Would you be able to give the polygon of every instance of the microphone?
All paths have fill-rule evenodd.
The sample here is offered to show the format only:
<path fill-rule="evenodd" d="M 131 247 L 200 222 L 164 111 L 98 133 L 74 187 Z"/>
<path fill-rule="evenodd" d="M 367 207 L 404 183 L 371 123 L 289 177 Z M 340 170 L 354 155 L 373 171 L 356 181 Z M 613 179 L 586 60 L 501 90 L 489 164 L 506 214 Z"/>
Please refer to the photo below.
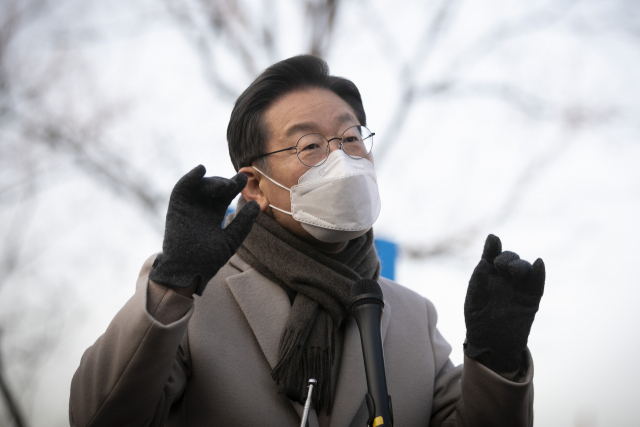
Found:
<path fill-rule="evenodd" d="M 301 427 L 307 427 L 307 421 L 311 406 L 312 395 L 314 387 L 318 382 L 314 379 L 308 379 L 308 393 L 306 401 L 304 407 L 303 415 L 301 419 Z"/>
<path fill-rule="evenodd" d="M 388 395 L 380 327 L 381 319 L 384 306 L 383 296 L 380 286 L 376 281 L 369 279 L 362 279 L 352 285 L 350 296 L 350 309 L 356 321 L 360 332 L 365 368 L 368 390 L 366 401 L 369 413 L 368 427 L 391 427 L 393 423 L 391 397 Z"/>
<path fill-rule="evenodd" d="M 307 427 L 308 422 L 308 418 L 311 407 L 312 396 L 314 388 L 318 381 L 312 378 L 308 380 L 308 391 L 305 403 L 304 404 L 303 413 L 301 419 L 301 427 Z M 295 402 L 300 403 L 302 397 L 300 391 L 296 388 L 291 386 L 287 386 L 285 390 L 285 395 L 291 400 Z"/>

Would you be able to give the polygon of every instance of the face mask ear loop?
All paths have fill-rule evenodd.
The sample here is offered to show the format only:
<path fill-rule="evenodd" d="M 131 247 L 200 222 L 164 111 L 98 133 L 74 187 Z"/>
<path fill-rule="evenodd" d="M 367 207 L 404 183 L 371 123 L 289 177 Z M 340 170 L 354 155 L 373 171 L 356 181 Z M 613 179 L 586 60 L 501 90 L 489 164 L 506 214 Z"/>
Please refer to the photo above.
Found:
<path fill-rule="evenodd" d="M 272 207 L 270 208 L 275 209 L 285 214 L 287 214 L 291 216 L 293 216 L 291 212 L 288 212 L 274 206 L 270 204 L 269 203 L 269 207 Z"/>
<path fill-rule="evenodd" d="M 286 190 L 290 192 L 290 189 L 282 185 L 271 178 L 262 172 L 261 170 L 254 166 L 251 166 L 262 175 L 275 184 Z"/>
<path fill-rule="evenodd" d="M 255 170 L 275 184 L 286 190 L 290 192 L 291 190 L 285 187 L 268 176 L 261 171 L 261 170 L 254 166 L 252 166 Z M 269 208 L 270 207 L 288 215 L 293 216 L 291 212 L 288 212 L 269 204 Z"/>

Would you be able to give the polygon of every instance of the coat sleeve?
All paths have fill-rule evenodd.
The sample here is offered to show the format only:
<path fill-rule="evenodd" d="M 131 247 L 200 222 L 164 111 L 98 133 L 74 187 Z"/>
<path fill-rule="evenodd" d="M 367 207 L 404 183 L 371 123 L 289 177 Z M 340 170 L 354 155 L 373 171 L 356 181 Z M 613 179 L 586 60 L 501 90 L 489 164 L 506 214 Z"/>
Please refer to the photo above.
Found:
<path fill-rule="evenodd" d="M 148 299 L 149 285 L 148 276 L 155 254 L 145 262 L 139 276 L 135 294 L 116 315 L 105 332 L 84 354 L 72 380 L 69 413 L 71 426 L 161 426 L 166 422 L 172 403 L 179 400 L 185 388 L 190 368 L 186 330 L 188 322 L 193 312 L 193 300 L 181 296 L 166 288 L 159 294 L 156 288 L 154 295 Z"/>
<path fill-rule="evenodd" d="M 449 359 L 451 348 L 436 328 L 437 318 L 435 307 L 427 299 L 431 339 L 434 351 L 436 374 L 430 426 L 436 427 L 471 426 L 477 427 L 488 426 L 496 427 L 505 426 L 533 426 L 533 363 L 530 353 L 526 349 L 526 364 L 518 381 L 509 381 L 478 362 L 465 356 L 463 365 L 455 367 Z"/>

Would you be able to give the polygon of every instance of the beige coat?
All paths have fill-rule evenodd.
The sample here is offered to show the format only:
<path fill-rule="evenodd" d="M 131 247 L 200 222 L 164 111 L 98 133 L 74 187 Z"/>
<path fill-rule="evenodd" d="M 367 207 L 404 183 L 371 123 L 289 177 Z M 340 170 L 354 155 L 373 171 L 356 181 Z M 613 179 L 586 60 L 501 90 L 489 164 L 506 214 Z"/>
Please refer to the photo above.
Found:
<path fill-rule="evenodd" d="M 299 426 L 302 408 L 281 394 L 269 374 L 277 361 L 279 339 L 290 309 L 290 301 L 284 290 L 261 275 L 235 255 L 209 283 L 203 295 L 193 301 L 166 290 L 159 296 L 148 291 L 148 274 L 155 256 L 146 261 L 139 276 L 136 292 L 115 317 L 104 334 L 85 353 L 71 383 L 70 420 L 71 426 Z M 527 372 L 519 382 L 508 381 L 473 360 L 465 359 L 464 366 L 454 367 L 449 358 L 451 348 L 436 329 L 437 314 L 431 302 L 415 293 L 388 280 L 379 278 L 386 304 L 381 324 L 389 393 L 393 398 L 394 425 L 399 427 L 432 426 L 531 426 L 533 421 L 533 364 L 529 355 Z M 355 320 L 349 317 L 345 326 L 333 411 L 330 420 L 331 427 L 365 427 L 367 412 L 364 398 L 367 390 L 359 333 Z M 312 411 L 309 425 L 318 426 L 317 415 Z"/>

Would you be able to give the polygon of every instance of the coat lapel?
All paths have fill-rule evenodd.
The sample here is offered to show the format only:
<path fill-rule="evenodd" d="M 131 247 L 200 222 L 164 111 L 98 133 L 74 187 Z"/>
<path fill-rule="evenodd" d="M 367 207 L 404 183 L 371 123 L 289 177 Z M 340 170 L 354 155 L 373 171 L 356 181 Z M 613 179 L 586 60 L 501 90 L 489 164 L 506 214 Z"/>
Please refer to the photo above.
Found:
<path fill-rule="evenodd" d="M 351 425 L 353 419 L 364 401 L 367 390 L 366 377 L 359 329 L 354 319 L 350 316 L 345 327 L 344 345 L 340 369 L 330 424 L 331 427 L 347 427 Z M 381 322 L 381 338 L 384 345 L 387 330 L 390 322 L 391 308 L 386 301 Z"/>
<path fill-rule="evenodd" d="M 246 318 L 272 370 L 278 362 L 278 352 L 280 341 L 291 307 L 289 297 L 281 287 L 261 275 L 236 255 L 229 261 L 243 273 L 227 277 L 227 284 Z M 309 416 L 310 427 L 319 427 L 315 410 L 311 410 Z M 291 402 L 297 413 L 302 416 L 303 406 L 295 402 Z"/>
<path fill-rule="evenodd" d="M 277 362 L 279 343 L 291 307 L 289 299 L 286 293 L 281 287 L 270 281 L 250 267 L 236 256 L 233 257 L 234 265 L 244 271 L 239 274 L 228 277 L 227 283 L 234 297 L 238 303 L 254 334 L 271 368 L 275 366 Z"/>

